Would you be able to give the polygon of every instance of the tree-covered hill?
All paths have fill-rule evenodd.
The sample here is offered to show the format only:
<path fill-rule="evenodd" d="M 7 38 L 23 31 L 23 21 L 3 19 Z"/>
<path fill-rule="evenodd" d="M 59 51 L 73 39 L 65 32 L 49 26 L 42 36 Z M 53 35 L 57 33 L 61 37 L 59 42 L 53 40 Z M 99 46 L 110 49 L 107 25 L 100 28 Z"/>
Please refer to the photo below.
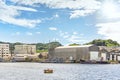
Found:
<path fill-rule="evenodd" d="M 93 44 L 99 46 L 105 46 L 109 47 L 114 46 L 120 46 L 120 44 L 116 41 L 114 41 L 110 39 L 104 40 L 100 39 L 96 39 L 88 43 L 85 44 Z"/>
<path fill-rule="evenodd" d="M 61 43 L 57 42 L 51 42 L 49 43 L 38 43 L 36 44 L 37 52 L 46 52 L 50 49 L 53 49 L 57 47 L 63 45 Z"/>
<path fill-rule="evenodd" d="M 69 44 L 69 46 L 80 46 L 80 44 L 74 43 L 73 44 Z"/>
<path fill-rule="evenodd" d="M 34 43 L 35 46 L 36 44 L 36 48 L 37 52 L 46 52 L 50 49 L 54 49 L 53 48 L 63 45 L 61 43 L 54 41 L 56 42 L 44 43 Z M 16 45 L 21 45 L 26 43 L 15 42 L 17 43 L 4 42 L 1 42 L 0 40 L 0 43 L 9 44 L 10 46 L 10 50 L 13 51 L 14 49 L 15 44 Z"/>
<path fill-rule="evenodd" d="M 34 43 L 35 46 L 36 44 L 36 48 L 37 52 L 40 52 L 38 53 L 42 52 L 46 52 L 51 49 L 55 49 L 53 48 L 63 45 L 59 42 L 54 41 L 56 42 L 42 43 Z M 96 39 L 92 41 L 85 44 L 85 45 L 89 44 L 93 44 L 99 46 L 105 46 L 109 47 L 114 46 L 120 46 L 120 44 L 116 41 L 114 41 L 110 39 L 104 40 L 100 39 Z M 25 44 L 26 43 L 15 42 L 17 43 L 3 42 L 0 41 L 0 43 L 6 43 L 10 45 L 10 50 L 13 51 L 14 50 L 14 46 L 17 45 Z M 72 43 L 74 44 L 69 44 L 69 46 L 77 46 L 81 44 Z"/>

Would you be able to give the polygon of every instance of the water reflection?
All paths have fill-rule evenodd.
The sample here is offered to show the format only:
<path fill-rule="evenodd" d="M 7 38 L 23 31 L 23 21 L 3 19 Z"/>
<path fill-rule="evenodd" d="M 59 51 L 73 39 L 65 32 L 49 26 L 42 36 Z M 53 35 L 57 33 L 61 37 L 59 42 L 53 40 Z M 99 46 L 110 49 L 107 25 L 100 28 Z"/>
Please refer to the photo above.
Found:
<path fill-rule="evenodd" d="M 119 77 L 120 71 L 120 65 L 118 64 L 113 65 L 113 64 L 100 65 L 96 64 L 91 64 L 93 65 L 89 64 L 52 64 L 36 63 L 0 63 L 0 80 L 120 80 L 120 75 Z M 44 74 L 44 71 L 43 70 L 47 68 L 50 68 L 54 70 L 54 73 L 52 74 Z"/>

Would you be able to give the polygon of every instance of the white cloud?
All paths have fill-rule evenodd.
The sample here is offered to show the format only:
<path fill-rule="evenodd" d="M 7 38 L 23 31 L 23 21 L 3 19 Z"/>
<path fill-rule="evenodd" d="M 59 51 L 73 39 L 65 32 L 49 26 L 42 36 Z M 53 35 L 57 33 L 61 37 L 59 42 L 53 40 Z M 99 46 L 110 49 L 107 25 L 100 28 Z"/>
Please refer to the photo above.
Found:
<path fill-rule="evenodd" d="M 77 18 L 81 16 L 85 16 L 94 12 L 98 9 L 100 8 L 100 4 L 102 4 L 97 0 L 28 0 L 30 1 L 26 0 L 10 0 L 15 3 L 27 5 L 34 6 L 38 3 L 40 4 L 44 4 L 48 7 L 50 8 L 61 9 L 67 9 L 67 8 L 72 10 L 72 13 L 70 13 L 70 18 L 72 19 L 73 18 Z"/>
<path fill-rule="evenodd" d="M 79 33 L 77 33 L 77 32 L 73 32 L 74 35 Z"/>
<path fill-rule="evenodd" d="M 56 31 L 58 29 L 54 27 L 49 27 L 49 30 Z"/>
<path fill-rule="evenodd" d="M 95 9 L 99 8 L 98 4 L 99 6 L 100 2 L 96 0 L 28 0 L 30 1 L 24 0 L 10 0 L 15 3 L 27 5 L 32 5 L 30 6 L 36 5 L 36 3 L 44 4 L 49 7 L 52 8 L 64 8 L 75 9 L 79 9 L 83 8 L 88 9 Z"/>
<path fill-rule="evenodd" d="M 78 18 L 82 16 L 86 16 L 93 13 L 94 12 L 96 11 L 94 10 L 75 10 L 71 12 L 70 15 L 70 19 L 74 18 Z"/>
<path fill-rule="evenodd" d="M 42 21 L 38 20 L 34 20 L 22 19 L 16 19 L 12 17 L 8 16 L 1 16 L 0 19 L 1 20 L 4 22 L 8 22 L 7 23 L 16 25 L 26 27 L 32 28 L 36 26 L 38 22 L 39 23 Z"/>
<path fill-rule="evenodd" d="M 0 1 L 0 21 L 5 22 L 11 24 L 17 25 L 20 26 L 32 28 L 36 26 L 37 24 L 41 22 L 41 20 L 36 20 L 24 19 L 26 18 L 22 19 L 24 18 L 19 18 L 19 19 L 15 17 L 22 15 L 21 14 L 21 10 L 30 11 L 36 12 L 36 10 L 32 8 L 29 8 L 20 6 L 16 6 L 10 5 L 8 6 L 4 1 Z"/>
<path fill-rule="evenodd" d="M 59 16 L 60 15 L 56 14 L 55 13 L 54 18 L 59 18 Z"/>
<path fill-rule="evenodd" d="M 27 1 L 29 0 L 9 0 L 11 1 L 18 4 L 30 5 L 31 6 L 35 4 L 36 2 L 37 1 L 38 3 L 39 0 L 33 0 L 35 1 L 31 0 Z"/>
<path fill-rule="evenodd" d="M 19 6 L 8 6 L 10 7 L 14 8 L 12 9 L 21 10 L 28 11 L 37 12 L 37 10 L 32 8 L 30 8 Z"/>
<path fill-rule="evenodd" d="M 26 35 L 32 36 L 33 34 L 34 33 L 28 32 L 26 32 Z"/>
<path fill-rule="evenodd" d="M 116 21 L 118 22 L 112 22 L 104 23 L 100 23 L 96 25 L 98 29 L 98 34 L 105 36 L 106 39 L 110 39 L 118 41 L 120 44 L 120 36 L 119 38 L 120 32 L 120 21 Z"/>
<path fill-rule="evenodd" d="M 114 18 L 120 18 L 120 8 L 119 10 L 120 5 L 118 3 L 117 4 L 118 0 L 116 0 L 116 3 L 114 0 L 109 0 L 111 1 L 107 0 L 105 1 L 104 1 L 103 5 L 102 3 L 101 12 L 102 16 L 109 19 Z"/>
<path fill-rule="evenodd" d="M 60 31 L 59 33 L 62 38 L 66 40 L 70 43 L 82 43 L 86 40 L 83 40 L 83 33 L 82 35 L 77 33 L 78 32 L 73 32 L 72 34 L 67 32 Z"/>
<path fill-rule="evenodd" d="M 36 32 L 36 34 L 41 34 L 41 32 Z"/>
<path fill-rule="evenodd" d="M 68 42 L 76 43 L 80 43 L 81 41 L 81 37 L 80 37 L 76 35 L 71 35 L 68 40 L 70 41 Z"/>
<path fill-rule="evenodd" d="M 59 15 L 57 14 L 53 14 L 55 15 L 51 15 L 53 16 L 48 18 L 47 16 L 47 18 L 43 18 L 42 21 L 50 20 L 50 21 L 54 19 L 59 18 Z"/>

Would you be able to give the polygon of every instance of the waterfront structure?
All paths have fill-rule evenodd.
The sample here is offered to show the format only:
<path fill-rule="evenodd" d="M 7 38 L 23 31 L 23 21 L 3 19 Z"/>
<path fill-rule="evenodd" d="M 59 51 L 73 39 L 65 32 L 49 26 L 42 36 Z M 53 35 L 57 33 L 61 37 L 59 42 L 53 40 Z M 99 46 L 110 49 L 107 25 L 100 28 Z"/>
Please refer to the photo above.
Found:
<path fill-rule="evenodd" d="M 80 46 L 64 46 L 58 47 L 52 50 L 49 50 L 49 56 L 50 60 L 55 61 L 73 61 L 77 62 L 82 61 L 91 61 L 89 60 L 94 61 L 99 61 L 101 56 L 99 54 L 99 47 L 98 46 L 90 45 L 84 45 Z"/>
<path fill-rule="evenodd" d="M 15 46 L 14 55 L 14 60 L 19 61 L 24 61 L 26 58 L 30 57 L 28 58 L 32 58 L 36 57 L 36 45 L 15 45 L 14 48 Z"/>
<path fill-rule="evenodd" d="M 101 57 L 103 58 L 103 61 L 110 61 L 108 60 L 113 61 L 119 61 L 120 63 L 120 47 L 110 47 L 100 46 L 101 49 L 100 50 Z"/>
<path fill-rule="evenodd" d="M 0 44 L 0 58 L 3 59 L 7 59 L 11 57 L 10 51 L 9 48 L 9 44 Z"/>
<path fill-rule="evenodd" d="M 120 61 L 120 48 L 118 47 L 114 47 L 116 48 L 111 48 L 110 53 L 110 60 L 115 61 Z"/>
<path fill-rule="evenodd" d="M 105 46 L 99 46 L 99 53 L 101 57 L 100 56 L 100 61 L 108 61 L 110 58 L 110 53 L 109 55 L 110 51 L 109 53 L 109 48 Z"/>

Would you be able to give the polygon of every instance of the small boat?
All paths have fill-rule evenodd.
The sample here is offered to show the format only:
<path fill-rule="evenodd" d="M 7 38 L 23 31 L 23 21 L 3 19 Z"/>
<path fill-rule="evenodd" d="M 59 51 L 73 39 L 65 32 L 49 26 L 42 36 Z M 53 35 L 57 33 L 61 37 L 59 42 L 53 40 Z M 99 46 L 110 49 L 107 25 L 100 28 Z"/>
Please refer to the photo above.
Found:
<path fill-rule="evenodd" d="M 44 73 L 53 73 L 53 70 L 51 69 L 46 69 L 45 68 Z"/>

